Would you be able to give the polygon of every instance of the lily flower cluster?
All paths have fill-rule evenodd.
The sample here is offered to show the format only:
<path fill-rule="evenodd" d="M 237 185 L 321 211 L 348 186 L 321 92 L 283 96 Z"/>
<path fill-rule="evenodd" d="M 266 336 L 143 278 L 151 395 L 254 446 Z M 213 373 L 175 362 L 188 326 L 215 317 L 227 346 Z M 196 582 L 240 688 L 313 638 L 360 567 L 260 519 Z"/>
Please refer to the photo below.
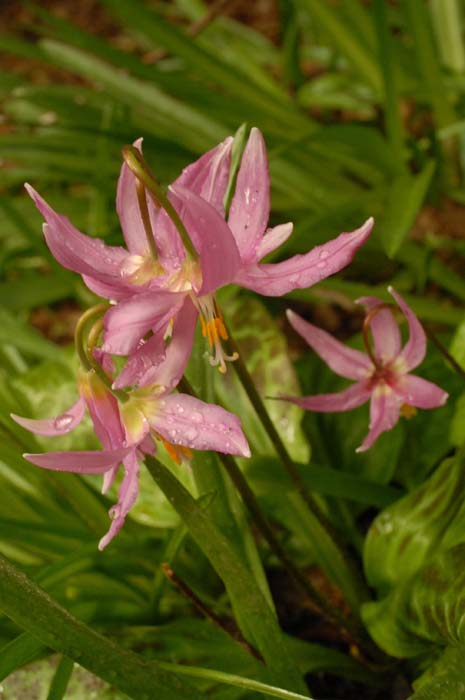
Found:
<path fill-rule="evenodd" d="M 230 180 L 232 137 L 225 140 L 186 168 L 165 194 L 143 161 L 140 140 L 122 150 L 124 159 L 117 187 L 116 206 L 127 248 L 112 246 L 79 232 L 65 216 L 59 214 L 28 184 L 26 188 L 45 220 L 44 237 L 50 250 L 60 265 L 81 275 L 88 288 L 108 301 L 84 342 L 80 337 L 77 344 L 83 367 L 78 378 L 79 399 L 68 411 L 54 419 L 36 420 L 13 416 L 14 420 L 32 433 L 54 437 L 69 432 L 81 421 L 87 408 L 103 449 L 98 451 L 58 452 L 24 455 L 31 462 L 43 468 L 103 475 L 103 492 L 110 488 L 121 464 L 125 467 L 117 503 L 110 511 L 111 527 L 98 546 L 105 547 L 121 527 L 138 494 L 139 463 L 146 454 L 153 454 L 160 440 L 178 464 L 189 459 L 191 450 L 213 450 L 247 457 L 251 454 L 238 418 L 222 408 L 176 391 L 190 356 L 198 316 L 211 352 L 210 363 L 225 372 L 227 362 L 237 359 L 236 353 L 227 354 L 222 344 L 229 336 L 214 292 L 230 282 L 268 296 L 280 296 L 298 288 L 306 288 L 344 268 L 371 233 L 372 218 L 355 231 L 344 233 L 307 253 L 273 264 L 260 262 L 292 234 L 291 222 L 267 229 L 270 205 L 268 164 L 264 140 L 258 129 L 252 129 L 238 170 L 235 191 L 228 214 L 224 203 Z M 115 355 L 125 359 L 123 369 L 117 374 L 114 362 Z"/>

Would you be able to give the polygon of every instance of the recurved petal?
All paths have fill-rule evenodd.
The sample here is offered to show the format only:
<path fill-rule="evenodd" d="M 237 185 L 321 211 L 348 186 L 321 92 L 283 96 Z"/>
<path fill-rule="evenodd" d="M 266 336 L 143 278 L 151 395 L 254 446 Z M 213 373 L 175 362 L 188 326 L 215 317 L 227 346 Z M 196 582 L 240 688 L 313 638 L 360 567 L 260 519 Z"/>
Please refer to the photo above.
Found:
<path fill-rule="evenodd" d="M 281 224 L 267 230 L 265 234 L 259 243 L 257 250 L 256 260 L 259 261 L 268 254 L 276 249 L 289 238 L 293 230 L 293 222 L 288 222 L 290 223 Z"/>
<path fill-rule="evenodd" d="M 301 397 L 280 396 L 279 398 L 293 403 L 306 410 L 331 413 L 348 411 L 358 407 L 370 399 L 371 392 L 365 383 L 358 382 L 339 392 Z"/>
<path fill-rule="evenodd" d="M 389 361 L 399 354 L 401 347 L 401 336 L 398 324 L 391 309 L 387 308 L 382 308 L 371 316 L 370 327 L 372 333 L 375 353 L 378 358 L 383 362 Z M 382 300 L 375 297 L 362 297 L 355 302 L 362 305 L 370 312 L 383 304 Z"/>
<path fill-rule="evenodd" d="M 199 254 L 202 274 L 202 288 L 195 291 L 201 296 L 212 292 L 233 280 L 241 264 L 241 260 L 236 243 L 229 227 L 214 207 L 190 190 L 178 185 L 171 188 L 173 200 L 187 230 L 195 248 Z"/>
<path fill-rule="evenodd" d="M 113 387 L 116 389 L 136 384 L 140 385 L 141 381 L 147 374 L 155 369 L 165 359 L 165 344 L 161 333 L 157 333 L 137 348 L 128 359 L 125 366 L 113 383 Z"/>
<path fill-rule="evenodd" d="M 388 291 L 393 296 L 407 320 L 409 329 L 409 337 L 407 342 L 398 355 L 405 363 L 407 371 L 416 368 L 423 360 L 426 353 L 426 335 L 420 322 L 408 304 L 404 300 L 392 287 L 388 287 Z"/>
<path fill-rule="evenodd" d="M 117 450 L 99 451 L 62 451 L 37 454 L 24 454 L 23 457 L 28 461 L 40 467 L 51 470 L 58 471 L 72 472 L 84 474 L 96 474 L 103 473 L 120 463 L 132 448 L 122 448 Z"/>
<path fill-rule="evenodd" d="M 171 444 L 179 445 L 198 450 L 209 450 L 248 457 L 250 456 L 250 450 L 239 420 L 235 415 L 216 405 L 206 403 L 188 395 L 180 394 L 165 395 L 153 404 L 153 410 L 146 412 L 146 416 L 152 428 Z"/>
<path fill-rule="evenodd" d="M 184 294 L 165 291 L 154 291 L 141 293 L 121 302 L 114 306 L 105 314 L 104 323 L 104 341 L 102 347 L 103 351 L 117 355 L 129 355 L 137 349 L 141 340 L 151 330 L 155 336 L 159 333 L 163 337 L 171 317 L 175 316 L 184 298 Z"/>
<path fill-rule="evenodd" d="M 87 275 L 111 284 L 116 282 L 120 276 L 120 269 L 129 254 L 123 248 L 119 247 L 108 246 L 99 239 L 87 236 L 79 232 L 66 217 L 56 213 L 30 185 L 26 184 L 26 189 L 46 221 L 44 228 L 44 233 L 47 244 L 57 261 L 66 268 L 83 275 Z"/>
<path fill-rule="evenodd" d="M 357 251 L 370 235 L 374 222 L 371 217 L 362 227 L 351 232 L 341 234 L 336 238 L 322 245 L 316 247 L 306 254 L 294 256 L 284 262 L 244 266 L 238 272 L 234 280 L 236 284 L 246 287 L 266 296 L 280 296 L 296 289 L 306 288 L 338 272 L 349 264 Z"/>
<path fill-rule="evenodd" d="M 233 137 L 229 137 L 206 153 L 193 163 L 187 166 L 173 184 L 174 188 L 179 185 L 189 189 L 211 204 L 220 214 L 224 216 L 224 199 L 229 179 L 231 156 L 231 150 L 233 141 Z"/>
<path fill-rule="evenodd" d="M 11 418 L 17 423 L 27 430 L 35 434 L 45 436 L 59 436 L 67 433 L 74 429 L 82 420 L 85 412 L 86 405 L 83 399 L 79 398 L 75 404 L 69 409 L 55 418 L 47 419 L 37 419 L 39 420 L 25 418 L 11 413 Z"/>
<path fill-rule="evenodd" d="M 392 429 L 398 421 L 402 402 L 401 398 L 391 388 L 383 384 L 375 388 L 372 394 L 370 405 L 370 418 L 369 431 L 366 437 L 362 443 L 356 450 L 356 452 L 363 452 L 369 449 L 381 434 Z"/>
<path fill-rule="evenodd" d="M 294 329 L 324 361 L 335 373 L 343 377 L 357 380 L 367 377 L 373 368 L 371 361 L 366 354 L 345 345 L 326 332 L 303 319 L 291 310 L 286 310 L 287 318 Z"/>
<path fill-rule="evenodd" d="M 109 531 L 99 542 L 99 550 L 103 550 L 121 529 L 123 527 L 126 517 L 136 500 L 139 492 L 139 466 L 135 450 L 132 450 L 124 459 L 124 467 L 125 473 L 119 491 L 117 504 L 111 508 L 109 513 L 112 521 Z"/>
<path fill-rule="evenodd" d="M 414 375 L 408 374 L 402 376 L 395 387 L 396 392 L 400 395 L 404 403 L 420 408 L 427 409 L 437 408 L 445 404 L 448 398 L 448 394 L 437 385 L 429 381 Z"/>
<path fill-rule="evenodd" d="M 270 188 L 268 164 L 265 142 L 261 133 L 257 128 L 252 128 L 241 162 L 234 196 L 231 205 L 228 222 L 234 236 L 244 264 L 257 262 L 258 258 L 257 250 L 268 222 L 270 206 Z"/>

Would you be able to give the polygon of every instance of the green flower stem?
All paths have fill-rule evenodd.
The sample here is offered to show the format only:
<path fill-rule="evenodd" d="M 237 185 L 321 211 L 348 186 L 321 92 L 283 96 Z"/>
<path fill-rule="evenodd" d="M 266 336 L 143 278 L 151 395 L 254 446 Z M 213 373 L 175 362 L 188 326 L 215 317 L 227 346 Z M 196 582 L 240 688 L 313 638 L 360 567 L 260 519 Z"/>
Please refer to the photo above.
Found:
<path fill-rule="evenodd" d="M 433 331 L 429 328 L 425 326 L 425 331 L 428 337 L 438 349 L 444 357 L 449 364 L 460 377 L 465 380 L 465 371 L 462 367 L 449 352 Z"/>
<path fill-rule="evenodd" d="M 202 697 L 195 687 L 187 684 L 173 673 L 161 668 L 157 663 L 152 662 L 148 664 L 135 654 L 120 647 L 73 616 L 4 557 L 0 554 L 0 609 L 21 628 L 29 632 L 48 647 L 66 656 L 136 700 L 151 700 L 155 697 L 159 700 L 198 700 Z"/>
<path fill-rule="evenodd" d="M 267 410 L 243 361 L 238 347 L 228 329 L 229 336 L 228 345 L 228 352 L 237 353 L 238 358 L 233 364 L 235 371 L 268 435 L 283 466 L 292 481 L 296 490 L 312 514 L 319 522 L 340 552 L 350 571 L 350 575 L 354 580 L 359 591 L 361 600 L 366 600 L 370 598 L 368 591 L 358 572 L 355 562 L 350 561 L 344 544 L 319 506 L 308 492 L 302 479 L 269 415 Z"/>
<path fill-rule="evenodd" d="M 159 662 L 159 666 L 167 670 L 191 677 L 210 681 L 213 683 L 221 683 L 282 699 L 283 700 L 312 700 L 309 696 L 305 696 L 257 681 L 239 676 L 211 669 L 181 665 L 169 662 Z"/>
<path fill-rule="evenodd" d="M 181 219 L 168 198 L 150 171 L 141 153 L 133 146 L 127 145 L 122 149 L 123 158 L 129 168 L 140 182 L 144 185 L 149 193 L 151 193 L 157 205 L 162 207 L 170 218 L 179 233 L 187 252 L 193 259 L 197 259 L 198 255 L 194 247 L 187 231 Z"/>
<path fill-rule="evenodd" d="M 77 324 L 75 332 L 75 347 L 82 366 L 88 371 L 93 371 L 104 385 L 119 401 L 124 402 L 129 399 L 125 391 L 112 388 L 112 380 L 104 371 L 100 364 L 94 358 L 93 353 L 103 328 L 103 319 L 100 317 L 111 307 L 106 303 L 102 303 L 87 310 L 80 318 Z M 86 339 L 84 339 L 89 325 L 92 320 L 94 321 Z"/>
<path fill-rule="evenodd" d="M 249 629 L 253 631 L 253 639 L 248 640 L 256 647 L 263 657 L 273 682 L 288 687 L 297 692 L 305 692 L 305 686 L 288 647 L 286 640 L 279 626 L 274 614 L 249 570 L 244 564 L 236 549 L 216 526 L 208 511 L 208 506 L 196 500 L 171 472 L 170 470 L 153 457 L 147 455 L 145 461 L 147 468 L 153 479 L 187 526 L 191 536 L 207 557 L 223 581 L 231 599 L 240 610 L 240 614 L 248 618 Z"/>
<path fill-rule="evenodd" d="M 77 323 L 74 336 L 75 344 L 75 348 L 82 366 L 89 371 L 93 369 L 93 367 L 86 351 L 86 345 L 84 341 L 84 335 L 91 320 L 94 320 L 103 315 L 109 308 L 109 303 L 102 303 L 88 309 L 87 311 L 82 314 Z"/>

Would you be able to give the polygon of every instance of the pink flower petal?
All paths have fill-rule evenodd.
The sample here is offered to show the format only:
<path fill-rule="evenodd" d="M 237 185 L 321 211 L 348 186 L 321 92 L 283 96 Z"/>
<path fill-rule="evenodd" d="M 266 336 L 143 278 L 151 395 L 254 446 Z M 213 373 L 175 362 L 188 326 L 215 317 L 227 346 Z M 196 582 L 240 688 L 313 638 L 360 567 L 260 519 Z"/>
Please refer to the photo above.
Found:
<path fill-rule="evenodd" d="M 173 184 L 174 189 L 179 185 L 192 191 L 213 206 L 220 214 L 224 216 L 224 198 L 228 184 L 231 159 L 232 137 L 228 137 L 221 143 L 203 155 L 196 161 L 185 168 Z"/>
<path fill-rule="evenodd" d="M 171 188 L 176 207 L 195 247 L 199 254 L 202 273 L 202 286 L 200 290 L 196 290 L 199 296 L 212 292 L 233 280 L 241 264 L 240 255 L 231 231 L 216 209 L 192 191 L 178 185 Z"/>
<path fill-rule="evenodd" d="M 138 382 L 141 387 L 153 384 L 165 387 L 166 390 L 175 388 L 180 381 L 190 357 L 193 345 L 198 312 L 190 298 L 186 297 L 185 302 L 176 317 L 171 340 L 167 346 L 165 356 L 160 363 L 151 365 L 141 377 Z"/>
<path fill-rule="evenodd" d="M 417 376 L 408 374 L 401 377 L 394 388 L 397 394 L 402 397 L 404 403 L 420 408 L 427 409 L 436 408 L 445 404 L 449 395 L 438 386 L 431 382 Z"/>
<path fill-rule="evenodd" d="M 288 309 L 287 314 L 287 318 L 294 329 L 326 363 L 334 372 L 343 377 L 357 380 L 367 377 L 373 368 L 371 361 L 366 354 L 345 345 L 326 332 L 303 319 L 295 313 Z"/>
<path fill-rule="evenodd" d="M 103 550 L 121 529 L 123 527 L 126 517 L 136 500 L 139 492 L 139 466 L 135 450 L 132 450 L 124 459 L 124 467 L 125 473 L 118 494 L 118 503 L 110 509 L 110 515 L 112 522 L 109 531 L 99 542 L 99 550 Z"/>
<path fill-rule="evenodd" d="M 374 348 L 376 357 L 383 363 L 390 361 L 399 354 L 401 347 L 401 336 L 399 327 L 391 310 L 386 308 L 379 311 L 373 316 L 370 322 L 370 328 L 373 336 Z M 375 297 L 364 297 L 357 300 L 357 303 L 365 306 L 368 312 L 383 303 L 381 300 Z"/>
<path fill-rule="evenodd" d="M 415 369 L 424 359 L 426 352 L 426 335 L 420 322 L 410 307 L 396 291 L 390 286 L 388 290 L 398 304 L 407 320 L 409 328 L 409 339 L 399 354 L 399 358 L 403 359 L 407 370 Z"/>
<path fill-rule="evenodd" d="M 83 273 L 82 278 L 87 287 L 94 293 L 103 298 L 114 301 L 123 300 L 134 293 L 134 287 L 120 279 L 116 279 L 113 281 L 103 281 Z"/>
<path fill-rule="evenodd" d="M 306 288 L 338 272 L 349 264 L 357 251 L 370 235 L 374 223 L 371 217 L 363 226 L 349 233 L 342 233 L 336 238 L 302 255 L 296 255 L 283 262 L 255 265 L 241 268 L 234 279 L 235 283 L 266 296 L 280 296 L 296 289 Z"/>
<path fill-rule="evenodd" d="M 385 384 L 380 384 L 373 390 L 370 406 L 370 422 L 368 434 L 362 443 L 355 452 L 363 452 L 369 449 L 381 434 L 392 429 L 397 423 L 399 418 L 402 401 L 395 391 Z"/>
<path fill-rule="evenodd" d="M 85 411 L 86 405 L 83 399 L 79 398 L 75 404 L 69 409 L 55 418 L 34 420 L 11 414 L 11 418 L 17 423 L 27 430 L 37 435 L 48 436 L 58 436 L 66 434 L 72 430 L 82 421 Z"/>
<path fill-rule="evenodd" d="M 165 358 L 166 353 L 164 340 L 162 334 L 158 333 L 150 338 L 137 348 L 129 358 L 125 366 L 113 383 L 115 389 L 137 384 L 141 386 L 141 382 L 148 373 L 155 370 Z"/>
<path fill-rule="evenodd" d="M 270 206 L 270 187 L 268 165 L 265 142 L 261 133 L 257 128 L 252 128 L 242 159 L 237 179 L 236 189 L 231 205 L 228 222 L 237 244 L 243 264 L 254 263 L 258 260 L 257 251 L 268 221 Z"/>
<path fill-rule="evenodd" d="M 87 407 L 93 423 L 94 431 L 101 443 L 104 450 L 111 450 L 120 449 L 123 445 L 125 437 L 124 431 L 121 424 L 118 403 L 114 396 L 101 384 L 97 392 L 91 393 L 91 383 L 89 383 L 87 390 L 83 392 Z M 100 382 L 95 376 L 91 380 L 91 382 Z"/>
<path fill-rule="evenodd" d="M 279 398 L 293 403 L 306 410 L 331 413 L 336 412 L 342 412 L 354 409 L 369 400 L 371 392 L 367 384 L 361 382 L 357 382 L 341 392 L 332 393 L 301 397 L 280 396 Z"/>
<path fill-rule="evenodd" d="M 59 471 L 72 472 L 84 474 L 96 474 L 103 473 L 120 463 L 132 448 L 121 448 L 123 449 L 104 451 L 72 451 L 51 452 L 40 454 L 24 454 L 23 457 L 28 461 L 40 467 L 52 470 Z"/>
<path fill-rule="evenodd" d="M 235 454 L 246 457 L 250 456 L 250 450 L 246 439 L 242 431 L 239 419 L 233 414 L 218 406 L 206 403 L 188 395 L 180 394 L 171 394 L 163 397 L 154 403 L 153 412 L 146 412 L 146 416 L 152 428 L 171 444 L 179 445 L 198 450 L 212 450 L 229 454 Z"/>
<path fill-rule="evenodd" d="M 155 336 L 158 332 L 163 336 L 171 317 L 175 316 L 184 298 L 184 294 L 161 291 L 139 293 L 113 307 L 105 314 L 104 325 L 104 342 L 102 346 L 103 351 L 117 355 L 128 355 L 135 351 L 148 331 L 152 330 Z"/>
<path fill-rule="evenodd" d="M 293 230 L 293 222 L 279 225 L 267 230 L 260 242 L 257 249 L 256 256 L 257 261 L 261 260 L 265 256 L 276 249 L 289 238 Z"/>
<path fill-rule="evenodd" d="M 122 248 L 109 246 L 99 239 L 87 236 L 79 232 L 69 221 L 65 216 L 57 214 L 31 186 L 26 184 L 26 189 L 46 221 L 44 232 L 47 244 L 57 261 L 66 268 L 78 273 L 99 279 L 104 283 L 117 284 L 121 266 L 129 254 Z"/>

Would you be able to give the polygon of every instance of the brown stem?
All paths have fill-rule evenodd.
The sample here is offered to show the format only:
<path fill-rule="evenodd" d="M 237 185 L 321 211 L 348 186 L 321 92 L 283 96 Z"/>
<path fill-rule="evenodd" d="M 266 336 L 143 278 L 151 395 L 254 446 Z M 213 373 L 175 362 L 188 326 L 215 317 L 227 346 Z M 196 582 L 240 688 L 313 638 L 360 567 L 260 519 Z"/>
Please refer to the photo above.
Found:
<path fill-rule="evenodd" d="M 431 340 L 454 370 L 458 374 L 465 380 L 465 370 L 461 366 L 449 352 L 436 335 L 431 329 L 425 327 L 425 330 L 429 339 Z"/>
<path fill-rule="evenodd" d="M 163 572 L 169 581 L 176 586 L 179 591 L 199 610 L 199 612 L 209 619 L 235 641 L 248 651 L 251 655 L 262 662 L 264 662 L 263 656 L 244 638 L 240 631 L 231 619 L 227 624 L 196 595 L 194 591 L 177 575 L 168 563 L 162 563 L 162 568 Z"/>

